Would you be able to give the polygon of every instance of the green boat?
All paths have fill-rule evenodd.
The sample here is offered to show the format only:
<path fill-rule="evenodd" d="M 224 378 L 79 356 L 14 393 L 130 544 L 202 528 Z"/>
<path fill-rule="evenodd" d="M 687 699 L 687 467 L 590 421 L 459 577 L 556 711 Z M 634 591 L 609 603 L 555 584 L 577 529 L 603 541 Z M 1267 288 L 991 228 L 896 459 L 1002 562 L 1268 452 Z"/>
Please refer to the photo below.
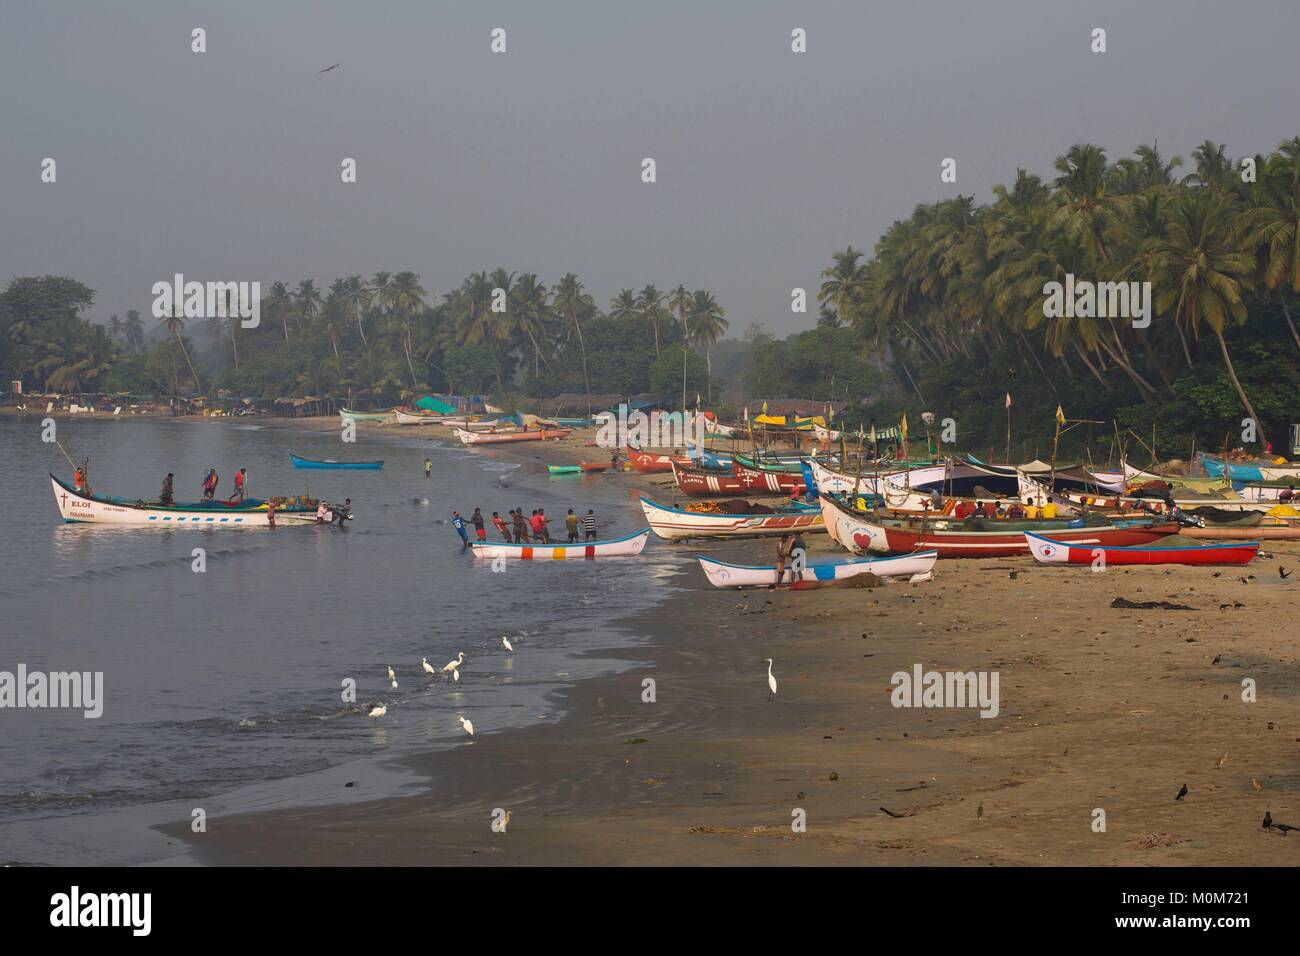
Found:
<path fill-rule="evenodd" d="M 547 469 L 550 474 L 564 475 L 571 474 L 580 474 L 583 470 L 579 465 L 548 465 Z"/>

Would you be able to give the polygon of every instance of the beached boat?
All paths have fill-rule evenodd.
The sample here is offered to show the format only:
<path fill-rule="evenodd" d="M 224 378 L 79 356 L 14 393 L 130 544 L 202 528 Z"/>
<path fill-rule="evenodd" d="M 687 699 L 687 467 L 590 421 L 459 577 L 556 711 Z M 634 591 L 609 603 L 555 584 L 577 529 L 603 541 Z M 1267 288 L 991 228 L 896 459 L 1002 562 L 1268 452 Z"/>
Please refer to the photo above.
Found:
<path fill-rule="evenodd" d="M 796 464 L 796 471 L 768 470 L 744 463 L 741 455 L 736 455 L 733 461 L 733 475 L 746 490 L 755 489 L 755 493 L 765 491 L 769 493 L 789 495 L 802 492 L 805 487 L 802 471 Z"/>
<path fill-rule="evenodd" d="M 250 498 L 236 504 L 223 501 L 181 502 L 166 506 L 154 501 L 95 495 L 76 491 L 74 487 L 50 474 L 56 503 L 64 522 L 98 523 L 128 526 L 229 528 L 234 527 L 268 527 L 270 523 L 268 501 Z M 296 524 L 314 524 L 314 513 L 318 503 L 315 499 L 288 498 L 276 500 L 275 525 Z"/>
<path fill-rule="evenodd" d="M 741 514 L 718 511 L 703 512 L 677 508 L 659 503 L 641 495 L 640 502 L 650 527 L 659 537 L 671 540 L 681 540 L 690 538 L 771 536 L 799 532 L 811 533 L 825 531 L 821 511 L 805 508 L 774 510 L 767 513 Z"/>
<path fill-rule="evenodd" d="M 345 421 L 380 422 L 388 421 L 392 418 L 394 413 L 390 411 L 371 413 L 357 412 L 344 408 L 339 410 L 340 417 Z"/>
<path fill-rule="evenodd" d="M 1045 564 L 1064 563 L 1078 565 L 1091 565 L 1102 561 L 1103 566 L 1171 564 L 1190 565 L 1244 565 L 1253 560 L 1259 549 L 1259 541 L 1236 544 L 1192 546 L 1155 546 L 1119 547 L 1067 542 L 1031 532 L 1023 532 L 1035 561 Z"/>
<path fill-rule="evenodd" d="M 517 431 L 496 433 L 490 432 L 475 432 L 459 427 L 454 427 L 454 431 L 458 439 L 465 445 L 470 445 L 544 440 L 565 438 L 572 434 L 572 429 L 542 429 L 535 431 Z"/>
<path fill-rule="evenodd" d="M 611 467 L 609 463 L 581 462 L 575 465 L 547 465 L 549 474 L 558 475 L 593 473 L 600 473 Z"/>
<path fill-rule="evenodd" d="M 660 453 L 649 453 L 627 446 L 626 451 L 627 458 L 635 471 L 642 474 L 665 473 L 671 472 L 674 456 Z"/>
<path fill-rule="evenodd" d="M 1023 530 L 967 531 L 950 529 L 938 530 L 924 519 L 894 522 L 865 513 L 852 515 L 832 499 L 822 495 L 822 510 L 828 530 L 834 540 L 854 553 L 905 553 L 930 548 L 938 550 L 940 557 L 1001 557 L 1028 554 L 1029 548 Z M 1178 524 L 1154 524 L 1148 521 L 1054 530 L 1058 538 L 1069 543 L 1089 546 L 1118 547 L 1148 544 L 1178 531 Z"/>
<path fill-rule="evenodd" d="M 1227 477 L 1236 482 L 1266 482 L 1300 480 L 1300 464 L 1286 462 L 1282 463 L 1264 461 L 1239 463 L 1221 460 L 1207 455 L 1201 459 L 1208 474 L 1213 477 Z"/>
<path fill-rule="evenodd" d="M 880 577 L 910 576 L 931 571 L 938 556 L 936 551 L 928 550 L 910 554 L 882 557 L 859 557 L 845 556 L 807 559 L 799 583 L 826 582 L 847 579 L 861 574 L 872 573 Z M 710 583 L 716 587 L 765 587 L 775 584 L 775 565 L 738 565 L 700 555 L 698 560 Z M 795 583 L 793 568 L 786 567 L 781 580 L 783 584 Z"/>
<path fill-rule="evenodd" d="M 415 414 L 404 411 L 400 409 L 395 409 L 394 412 L 398 424 L 403 425 L 416 425 L 439 424 L 443 423 L 445 416 L 441 416 L 424 414 Z"/>
<path fill-rule="evenodd" d="M 934 510 L 935 493 L 930 491 L 913 490 L 895 481 L 900 477 L 906 478 L 906 474 L 897 472 L 878 476 L 850 475 L 837 471 L 810 459 L 806 464 L 814 479 L 816 492 L 826 494 L 856 494 L 860 496 L 880 495 L 889 509 L 898 511 L 927 512 Z M 951 509 L 952 505 L 946 503 L 945 508 Z M 954 501 L 947 497 L 946 502 Z"/>
<path fill-rule="evenodd" d="M 735 465 L 732 473 L 696 468 L 681 464 L 676 459 L 670 459 L 670 466 L 679 490 L 689 497 L 723 497 L 781 495 L 788 497 L 795 487 L 802 487 L 801 476 L 781 476 L 750 471 L 746 474 L 741 475 L 742 466 Z"/>
<path fill-rule="evenodd" d="M 303 469 L 315 469 L 378 470 L 383 468 L 384 460 L 379 460 L 349 462 L 329 459 L 323 460 L 315 460 L 304 458 L 291 453 L 291 461 L 294 468 Z"/>
<path fill-rule="evenodd" d="M 1222 540 L 1300 540 L 1300 525 L 1275 525 L 1240 528 L 1221 526 L 1193 527 L 1185 526 L 1180 529 L 1179 535 L 1197 539 Z"/>
<path fill-rule="evenodd" d="M 734 437 L 742 433 L 743 429 L 739 427 L 724 425 L 706 416 L 704 423 L 705 433 L 724 437 Z"/>
<path fill-rule="evenodd" d="M 500 558 L 531 560 L 576 560 L 637 555 L 643 550 L 651 532 L 646 529 L 619 538 L 580 544 L 551 544 L 475 543 L 471 545 L 474 556 L 491 559 Z"/>

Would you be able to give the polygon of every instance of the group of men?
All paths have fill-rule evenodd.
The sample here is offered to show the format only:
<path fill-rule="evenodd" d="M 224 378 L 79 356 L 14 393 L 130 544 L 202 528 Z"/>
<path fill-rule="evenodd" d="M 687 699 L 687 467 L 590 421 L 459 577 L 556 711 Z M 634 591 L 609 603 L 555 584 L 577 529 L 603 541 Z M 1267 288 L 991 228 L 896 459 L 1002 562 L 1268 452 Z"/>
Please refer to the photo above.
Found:
<path fill-rule="evenodd" d="M 219 476 L 214 467 L 210 468 L 202 483 L 202 496 L 204 501 L 214 501 L 219 481 Z M 236 474 L 234 480 L 234 491 L 227 500 L 231 502 L 244 500 L 247 493 L 247 482 L 248 478 L 246 468 L 241 468 Z M 168 473 L 164 479 L 159 497 L 159 502 L 164 505 L 174 504 L 174 473 Z"/>
<path fill-rule="evenodd" d="M 953 516 L 959 521 L 971 517 L 979 517 L 996 519 L 1003 518 L 1011 520 L 1052 520 L 1058 517 L 1057 505 L 1049 499 L 1040 506 L 1037 498 L 1031 498 L 1028 504 L 1022 505 L 1018 500 L 1012 501 L 1009 507 L 1004 507 L 1002 501 L 960 501 L 954 508 Z"/>
<path fill-rule="evenodd" d="M 541 508 L 534 510 L 530 516 L 525 517 L 521 507 L 509 511 L 507 517 L 503 517 L 497 512 L 493 511 L 489 522 L 502 536 L 503 542 L 549 544 L 554 543 L 548 526 L 551 520 Z M 587 542 L 597 540 L 596 516 L 593 509 L 588 509 L 585 515 L 580 516 L 570 507 L 564 519 L 568 543 L 579 543 L 583 534 Z M 473 526 L 477 542 L 487 542 L 487 520 L 480 509 L 476 507 L 468 523 Z M 457 511 L 453 511 L 451 523 L 462 539 L 464 549 L 469 547 L 469 538 L 465 520 Z"/>

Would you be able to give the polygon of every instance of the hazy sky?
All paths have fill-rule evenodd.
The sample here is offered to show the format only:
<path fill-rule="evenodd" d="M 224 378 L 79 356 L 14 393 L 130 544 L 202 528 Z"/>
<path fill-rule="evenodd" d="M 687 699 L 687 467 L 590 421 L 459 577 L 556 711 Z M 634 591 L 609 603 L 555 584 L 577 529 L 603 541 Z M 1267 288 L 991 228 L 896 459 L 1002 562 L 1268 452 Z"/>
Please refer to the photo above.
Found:
<path fill-rule="evenodd" d="M 1147 141 L 1184 156 L 1205 137 L 1226 143 L 1233 157 L 1265 151 L 1300 131 L 1296 45 L 1300 27 L 1298 0 L 1066 2 L 1062 0 L 766 2 L 755 0 L 535 0 L 447 3 L 430 0 L 187 2 L 183 0 L 0 0 L 0 277 L 60 272 L 96 288 L 95 319 L 133 307 L 149 313 L 151 284 L 181 271 L 190 280 L 330 281 L 341 274 L 412 269 L 439 295 L 477 268 L 534 271 L 548 282 L 575 270 L 603 307 L 621 286 L 708 287 L 719 297 L 736 335 L 754 318 L 783 333 L 810 325 L 816 316 L 790 313 L 791 287 L 815 288 L 832 252 L 850 243 L 869 250 L 885 228 L 919 203 L 965 193 L 987 202 L 992 184 L 1010 181 L 1018 164 L 1049 179 L 1053 159 L 1076 141 L 1101 143 L 1113 160 Z M 957 184 L 940 183 L 940 160 L 957 158 Z M 1108 53 L 1089 52 L 1093 27 L 1107 29 Z M 344 156 L 358 160 L 358 183 L 339 181 Z M 190 52 L 192 28 L 206 28 L 208 53 Z M 57 160 L 57 184 L 39 181 L 43 157 Z M 488 50 L 493 27 L 507 30 L 507 53 Z M 642 158 L 656 159 L 658 183 L 641 183 Z M 790 52 L 793 28 L 807 30 L 808 53 Z"/>

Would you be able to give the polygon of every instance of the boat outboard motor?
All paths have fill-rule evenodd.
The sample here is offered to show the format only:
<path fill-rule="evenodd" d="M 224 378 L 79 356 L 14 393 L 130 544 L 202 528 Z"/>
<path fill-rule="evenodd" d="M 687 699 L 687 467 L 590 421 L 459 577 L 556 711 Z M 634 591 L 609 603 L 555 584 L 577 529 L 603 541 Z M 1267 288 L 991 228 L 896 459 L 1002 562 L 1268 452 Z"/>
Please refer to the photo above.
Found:
<path fill-rule="evenodd" d="M 345 521 L 352 520 L 354 516 L 348 507 L 344 505 L 340 505 L 328 504 L 331 514 L 331 523 L 337 522 L 339 527 L 343 527 Z"/>

